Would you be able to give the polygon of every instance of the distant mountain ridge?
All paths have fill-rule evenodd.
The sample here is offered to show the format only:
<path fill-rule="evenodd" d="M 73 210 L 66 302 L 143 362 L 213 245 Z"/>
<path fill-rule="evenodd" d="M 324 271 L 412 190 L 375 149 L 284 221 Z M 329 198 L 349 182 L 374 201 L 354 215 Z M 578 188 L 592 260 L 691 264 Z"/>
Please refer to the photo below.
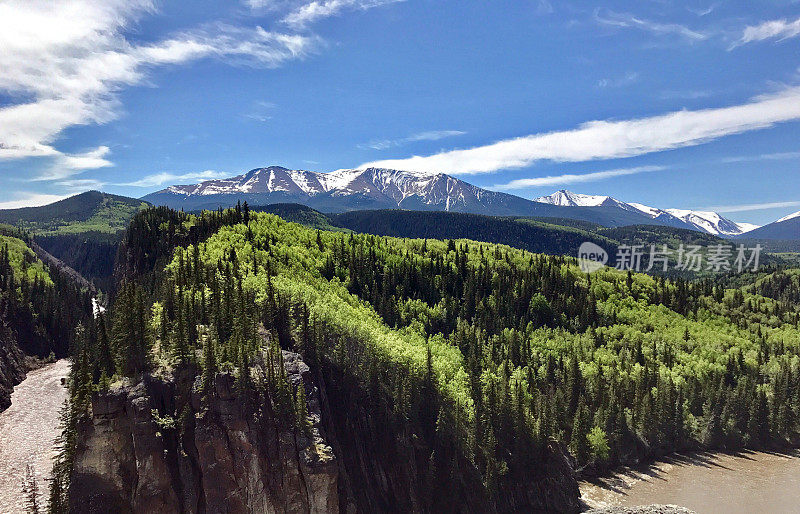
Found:
<path fill-rule="evenodd" d="M 280 203 L 296 203 L 306 205 L 322 212 L 337 213 L 359 210 L 395 209 L 458 212 L 496 216 L 530 216 L 578 219 L 612 227 L 641 224 L 665 225 L 680 228 L 695 228 L 672 216 L 651 216 L 640 211 L 611 201 L 602 204 L 574 207 L 537 202 L 506 193 L 487 190 L 445 174 L 433 174 L 375 168 L 344 170 L 328 173 L 321 173 L 304 170 L 291 170 L 277 165 L 254 169 L 229 179 L 211 180 L 191 185 L 175 185 L 143 197 L 144 201 L 187 211 L 227 207 L 246 201 L 254 207 Z"/>
<path fill-rule="evenodd" d="M 129 222 L 140 209 L 147 207 L 147 203 L 141 200 L 97 191 L 88 191 L 47 205 L 0 210 L 0 223 L 6 223 L 39 235 L 93 232 L 115 234 L 127 228 Z"/>
<path fill-rule="evenodd" d="M 254 206 L 288 203 L 302 204 L 324 213 L 340 213 L 359 210 L 401 209 L 405 210 L 457 212 L 495 216 L 551 217 L 586 221 L 609 227 L 636 225 L 655 225 L 692 230 L 725 237 L 740 237 L 758 228 L 754 224 L 734 222 L 715 212 L 657 208 L 639 203 L 625 202 L 609 196 L 579 194 L 565 190 L 532 200 L 509 194 L 485 189 L 448 175 L 377 168 L 339 170 L 329 173 L 289 169 L 278 165 L 254 169 L 227 179 L 210 180 L 190 185 L 174 185 L 141 198 L 151 204 L 192 211 L 229 207 L 245 201 Z"/>
<path fill-rule="evenodd" d="M 342 170 L 330 173 L 321 173 L 303 170 L 292 170 L 278 166 L 272 166 L 265 168 L 258 168 L 229 179 L 212 180 L 193 185 L 176 185 L 142 198 L 151 203 L 192 210 L 228 206 L 239 200 L 245 200 L 254 205 L 287 202 L 298 202 L 326 212 L 341 212 L 360 209 L 398 208 L 414 210 L 438 210 L 500 214 L 518 214 L 535 207 L 530 201 L 512 195 L 485 190 L 444 174 L 429 174 L 374 168 L 359 170 Z"/>
<path fill-rule="evenodd" d="M 661 221 L 661 224 L 684 228 L 686 227 L 711 234 L 725 236 L 738 236 L 755 229 L 759 226 L 747 223 L 738 223 L 723 217 L 717 213 L 708 211 L 698 211 L 679 209 L 660 209 L 637 203 L 624 202 L 609 196 L 580 194 L 565 190 L 560 190 L 550 195 L 536 198 L 535 201 L 552 205 L 572 207 L 607 206 L 640 213 L 653 219 Z"/>
<path fill-rule="evenodd" d="M 36 244 L 43 250 L 73 269 L 100 289 L 107 291 L 112 284 L 111 279 L 118 241 L 136 213 L 149 205 L 141 200 L 95 191 L 88 191 L 44 206 L 0 210 L 0 223 L 8 224 L 34 234 Z"/>
<path fill-rule="evenodd" d="M 750 239 L 768 239 L 791 240 L 800 240 L 800 210 L 776 221 L 746 233 L 743 237 Z"/>

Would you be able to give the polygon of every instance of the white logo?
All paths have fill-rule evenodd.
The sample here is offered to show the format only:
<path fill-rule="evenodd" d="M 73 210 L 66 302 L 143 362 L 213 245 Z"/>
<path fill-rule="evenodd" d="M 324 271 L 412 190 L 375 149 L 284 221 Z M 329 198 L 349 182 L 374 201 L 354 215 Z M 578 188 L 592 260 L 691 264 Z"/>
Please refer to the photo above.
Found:
<path fill-rule="evenodd" d="M 580 245 L 578 252 L 578 258 L 580 269 L 587 274 L 603 268 L 608 261 L 608 253 L 601 247 L 591 242 L 585 242 Z"/>

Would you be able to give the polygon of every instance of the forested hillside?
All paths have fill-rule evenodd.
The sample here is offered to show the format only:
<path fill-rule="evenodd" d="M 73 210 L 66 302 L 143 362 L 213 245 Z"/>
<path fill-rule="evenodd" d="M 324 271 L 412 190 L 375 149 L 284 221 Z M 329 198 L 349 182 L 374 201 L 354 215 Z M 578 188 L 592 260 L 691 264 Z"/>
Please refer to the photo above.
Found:
<path fill-rule="evenodd" d="M 590 241 L 605 247 L 613 256 L 616 252 L 616 241 L 582 229 L 557 225 L 536 220 L 504 218 L 462 213 L 384 210 L 382 211 L 354 211 L 330 216 L 332 224 L 357 232 L 386 236 L 427 239 L 459 239 L 464 238 L 492 243 L 500 243 L 538 253 L 546 253 L 554 255 L 577 255 L 577 248 L 585 241 Z"/>
<path fill-rule="evenodd" d="M 109 290 L 112 285 L 111 279 L 117 247 L 121 236 L 136 212 L 149 204 L 140 200 L 94 191 L 89 191 L 45 206 L 0 210 L 0 223 L 6 223 L 33 235 L 42 248 L 75 270 L 101 290 Z"/>
<path fill-rule="evenodd" d="M 112 234 L 124 230 L 135 213 L 149 204 L 136 199 L 94 191 L 89 191 L 43 206 L 0 210 L 0 222 L 10 224 L 16 227 L 38 235 L 49 235 L 71 233 L 90 233 L 94 232 Z"/>
<path fill-rule="evenodd" d="M 455 510 L 468 489 L 471 507 L 499 511 L 540 508 L 570 511 L 577 507 L 577 489 L 556 457 L 567 447 L 575 468 L 596 469 L 688 448 L 772 447 L 795 442 L 800 418 L 800 311 L 793 294 L 770 294 L 775 287 L 762 281 L 757 289 L 726 290 L 710 281 L 677 281 L 605 269 L 590 275 L 581 274 L 572 258 L 533 254 L 506 246 L 463 240 L 414 240 L 319 231 L 244 209 L 189 215 L 161 208 L 137 214 L 125 239 L 118 268 L 119 294 L 107 325 L 102 317 L 77 340 L 67 444 L 59 467 L 70 470 L 81 421 L 90 415 L 90 392 L 122 377 L 183 377 L 208 403 L 220 393 L 210 385 L 223 373 L 234 373 L 237 394 L 252 416 L 271 416 L 301 433 L 309 426 L 304 390 L 284 377 L 280 349 L 298 352 L 327 387 L 324 404 L 331 407 L 328 429 L 347 450 L 338 458 L 351 486 L 340 485 L 340 496 L 366 510 L 391 510 L 391 505 L 415 505 L 421 511 Z M 397 440 L 414 439 L 412 481 L 401 487 L 391 476 L 382 482 L 363 469 L 364 458 L 396 459 Z M 185 400 L 158 404 L 158 414 L 179 449 L 208 404 Z M 379 448 L 363 448 L 360 436 L 373 435 L 380 430 Z M 370 418 L 362 424 L 348 425 L 348 416 L 363 420 L 365 405 Z M 69 471 L 62 471 L 57 482 L 68 491 Z"/>
<path fill-rule="evenodd" d="M 13 229 L 0 227 L 0 410 L 8 407 L 10 391 L 23 378 L 28 366 L 28 355 L 43 358 L 50 356 L 63 357 L 67 355 L 74 327 L 90 313 L 90 298 L 75 285 L 70 278 L 44 265 L 29 247 L 28 235 Z"/>
<path fill-rule="evenodd" d="M 667 272 L 656 265 L 650 272 L 674 278 L 694 279 L 719 275 L 706 269 L 694 270 L 678 269 L 676 251 L 696 244 L 704 261 L 710 248 L 720 245 L 730 248 L 743 244 L 750 249 L 757 244 L 752 241 L 733 241 L 695 230 L 655 225 L 633 225 L 609 228 L 592 222 L 559 218 L 520 218 L 487 216 L 463 213 L 389 210 L 355 211 L 338 214 L 325 215 L 305 206 L 294 204 L 278 204 L 272 206 L 260 207 L 256 210 L 277 214 L 286 220 L 321 229 L 341 229 L 377 235 L 412 238 L 461 239 L 503 244 L 536 253 L 576 256 L 581 243 L 588 241 L 600 245 L 609 255 L 609 266 L 615 266 L 619 248 L 638 246 L 641 257 L 641 270 L 648 270 L 651 247 L 661 251 L 665 246 L 671 253 Z M 790 255 L 768 253 L 773 246 L 762 245 L 759 264 L 764 265 L 797 265 L 798 261 Z"/>

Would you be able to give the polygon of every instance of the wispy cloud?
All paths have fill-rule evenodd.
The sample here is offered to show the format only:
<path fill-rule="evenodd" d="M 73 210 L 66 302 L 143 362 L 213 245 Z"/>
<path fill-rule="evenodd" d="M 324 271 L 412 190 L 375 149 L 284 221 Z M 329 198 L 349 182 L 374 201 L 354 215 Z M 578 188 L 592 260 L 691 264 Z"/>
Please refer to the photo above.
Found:
<path fill-rule="evenodd" d="M 548 0 L 539 0 L 538 4 L 536 8 L 536 14 L 540 15 L 544 15 L 553 14 L 554 10 L 552 3 Z"/>
<path fill-rule="evenodd" d="M 317 44 L 316 37 L 271 32 L 259 27 L 245 28 L 218 24 L 183 32 L 156 43 L 136 44 L 125 38 L 125 32 L 143 16 L 155 11 L 153 0 L 73 0 L 69 2 L 54 2 L 47 0 L 8 0 L 0 4 L 0 88 L 12 98 L 12 103 L 0 108 L 0 160 L 40 157 L 54 158 L 53 167 L 61 171 L 51 174 L 56 181 L 72 172 L 111 165 L 104 157 L 105 147 L 100 147 L 83 156 L 66 155 L 54 147 L 54 142 L 64 129 L 79 125 L 104 124 L 116 118 L 121 108 L 117 93 L 124 87 L 142 83 L 151 67 L 181 64 L 203 58 L 223 58 L 228 62 L 264 67 L 275 67 L 289 60 L 301 58 L 313 51 Z"/>
<path fill-rule="evenodd" d="M 318 1 L 316 0 L 309 3 L 306 3 L 294 9 L 282 19 L 285 23 L 295 28 L 301 29 L 319 20 L 337 15 L 341 12 L 347 10 L 367 10 L 372 8 L 405 1 L 406 0 L 324 0 Z M 260 2 L 260 0 L 249 0 L 251 1 Z"/>
<path fill-rule="evenodd" d="M 744 156 L 738 156 L 723 158 L 721 162 L 727 163 L 750 162 L 765 160 L 783 160 L 800 159 L 800 152 L 780 152 L 774 153 Z"/>
<path fill-rule="evenodd" d="M 666 90 L 658 93 L 658 97 L 662 99 L 677 99 L 692 100 L 712 97 L 715 93 L 709 90 L 688 90 L 682 91 L 670 90 Z"/>
<path fill-rule="evenodd" d="M 89 190 L 99 190 L 107 183 L 98 179 L 68 179 L 56 182 L 57 185 L 72 193 L 82 192 Z"/>
<path fill-rule="evenodd" d="M 722 213 L 740 212 L 764 210 L 779 208 L 793 207 L 800 206 L 800 201 L 786 201 L 784 202 L 775 202 L 751 204 L 729 205 L 712 206 L 701 209 L 711 211 Z"/>
<path fill-rule="evenodd" d="M 661 23 L 638 17 L 628 13 L 617 13 L 609 10 L 601 12 L 598 8 L 594 13 L 594 17 L 596 22 L 602 25 L 617 28 L 621 28 L 636 29 L 660 36 L 677 36 L 687 41 L 692 42 L 702 41 L 709 38 L 709 34 L 691 29 L 684 25 L 673 23 Z"/>
<path fill-rule="evenodd" d="M 548 186 L 563 185 L 598 181 L 617 177 L 664 170 L 668 168 L 662 166 L 642 166 L 638 167 L 615 169 L 582 174 L 565 174 L 554 176 L 537 177 L 514 180 L 510 182 L 493 186 L 494 189 L 505 190 L 524 189 L 524 188 Z"/>
<path fill-rule="evenodd" d="M 203 171 L 183 174 L 176 174 L 164 172 L 145 176 L 137 180 L 125 183 L 113 184 L 118 186 L 137 187 L 157 187 L 165 184 L 188 183 L 225 178 L 230 177 L 229 173 L 220 172 L 212 170 Z"/>
<path fill-rule="evenodd" d="M 704 8 L 700 8 L 694 9 L 696 8 L 685 7 L 688 11 L 700 17 L 706 16 L 716 10 L 719 6 L 721 2 L 715 2 Z"/>
<path fill-rule="evenodd" d="M 17 208 L 38 206 L 45 205 L 61 200 L 67 197 L 67 196 L 49 194 L 44 194 L 28 192 L 20 192 L 22 193 L 17 193 L 15 199 L 6 201 L 0 202 L 0 209 L 13 209 Z"/>
<path fill-rule="evenodd" d="M 113 163 L 106 158 L 110 153 L 110 148 L 106 146 L 102 146 L 84 153 L 74 154 L 68 154 L 60 153 L 56 155 L 50 167 L 41 175 L 32 179 L 39 181 L 47 181 L 60 180 L 69 177 L 86 170 L 103 168 L 113 166 Z"/>
<path fill-rule="evenodd" d="M 785 19 L 767 21 L 755 26 L 749 26 L 745 28 L 740 39 L 733 44 L 730 48 L 731 49 L 753 42 L 763 41 L 769 39 L 777 39 L 782 40 L 792 38 L 800 35 L 800 18 L 793 21 Z"/>
<path fill-rule="evenodd" d="M 272 119 L 272 112 L 276 106 L 274 103 L 266 101 L 257 101 L 251 110 L 243 115 L 246 119 L 254 120 L 260 122 L 266 122 Z"/>
<path fill-rule="evenodd" d="M 616 78 L 604 78 L 598 81 L 596 85 L 599 88 L 615 88 L 624 87 L 638 82 L 640 76 L 638 72 L 628 72 L 624 75 Z"/>
<path fill-rule="evenodd" d="M 747 103 L 727 107 L 692 111 L 683 110 L 652 117 L 619 121 L 590 121 L 573 130 L 534 134 L 478 147 L 448 151 L 428 156 L 418 156 L 365 163 L 360 167 L 377 167 L 457 174 L 491 173 L 499 170 L 526 167 L 538 161 L 577 162 L 628 157 L 701 144 L 726 136 L 770 127 L 776 124 L 800 119 L 800 87 L 791 87 L 776 93 L 756 97 Z"/>
<path fill-rule="evenodd" d="M 395 139 L 374 140 L 368 143 L 357 145 L 362 148 L 371 148 L 377 150 L 383 150 L 391 148 L 403 146 L 414 142 L 427 141 L 434 141 L 466 134 L 466 132 L 457 130 L 441 130 L 437 131 L 427 131 L 414 134 L 403 138 Z"/>

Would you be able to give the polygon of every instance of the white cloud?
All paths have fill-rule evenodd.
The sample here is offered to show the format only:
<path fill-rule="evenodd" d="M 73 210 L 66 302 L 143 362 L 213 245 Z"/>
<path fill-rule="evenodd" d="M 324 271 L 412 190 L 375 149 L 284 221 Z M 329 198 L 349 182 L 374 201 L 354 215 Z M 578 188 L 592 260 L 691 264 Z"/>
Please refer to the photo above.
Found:
<path fill-rule="evenodd" d="M 185 183 L 191 183 L 208 180 L 226 178 L 230 175 L 228 174 L 212 170 L 205 170 L 205 171 L 183 174 L 174 174 L 165 172 L 149 175 L 135 181 L 124 183 L 114 184 L 118 186 L 139 187 L 154 187 L 166 184 Z"/>
<path fill-rule="evenodd" d="M 460 136 L 466 134 L 466 132 L 457 130 L 440 130 L 438 131 L 427 131 L 414 134 L 403 138 L 395 139 L 374 140 L 368 143 L 358 146 L 379 150 L 383 150 L 404 145 L 415 142 L 424 141 L 435 141 L 450 137 Z"/>
<path fill-rule="evenodd" d="M 91 190 L 100 190 L 106 183 L 98 179 L 68 179 L 66 180 L 59 181 L 55 183 L 69 192 L 76 193 Z"/>
<path fill-rule="evenodd" d="M 508 183 L 493 186 L 494 189 L 505 190 L 524 189 L 524 188 L 548 186 L 573 184 L 578 183 L 592 182 L 617 177 L 664 170 L 667 167 L 661 166 L 642 166 L 638 167 L 625 168 L 601 171 L 583 174 L 566 174 L 555 176 L 536 177 L 514 180 Z"/>
<path fill-rule="evenodd" d="M 703 208 L 705 210 L 723 213 L 739 212 L 765 210 L 776 208 L 795 207 L 800 205 L 800 201 L 786 201 L 784 202 L 776 202 L 752 204 L 714 206 Z"/>
<path fill-rule="evenodd" d="M 113 166 L 112 162 L 106 159 L 110 152 L 109 146 L 101 146 L 97 148 L 80 154 L 68 154 L 60 153 L 56 155 L 50 167 L 46 172 L 32 180 L 45 181 L 60 180 L 74 175 L 82 171 Z"/>
<path fill-rule="evenodd" d="M 0 4 L 0 88 L 11 97 L 11 104 L 0 108 L 0 160 L 33 157 L 58 157 L 53 166 L 65 171 L 52 177 L 64 177 L 69 166 L 73 172 L 111 164 L 101 155 L 66 156 L 52 145 L 63 129 L 77 125 L 100 124 L 114 120 L 121 108 L 116 94 L 121 88 L 142 83 L 150 67 L 183 63 L 202 58 L 216 57 L 252 66 L 275 67 L 286 61 L 303 57 L 315 48 L 318 39 L 307 36 L 269 32 L 260 27 L 248 28 L 214 25 L 178 34 L 160 42 L 136 45 L 125 38 L 124 32 L 142 16 L 155 11 L 152 0 L 72 0 L 68 2 L 55 2 L 48 0 L 8 0 Z"/>
<path fill-rule="evenodd" d="M 613 88 L 624 87 L 636 83 L 639 79 L 639 72 L 628 72 L 624 75 L 616 78 L 604 78 L 600 80 L 596 84 L 598 88 Z"/>
<path fill-rule="evenodd" d="M 709 90 L 686 90 L 682 91 L 672 90 L 666 90 L 659 93 L 658 97 L 665 100 L 678 99 L 689 100 L 693 100 L 705 98 L 708 98 L 714 95 L 714 92 Z"/>
<path fill-rule="evenodd" d="M 294 9 L 284 17 L 283 21 L 290 26 L 297 28 L 303 28 L 310 24 L 322 19 L 337 15 L 344 10 L 367 10 L 376 7 L 401 2 L 406 0 L 316 0 L 305 4 Z M 262 3 L 257 0 L 256 3 Z"/>
<path fill-rule="evenodd" d="M 779 153 L 759 154 L 761 155 L 741 156 L 723 158 L 721 162 L 727 163 L 750 162 L 764 160 L 788 160 L 800 158 L 800 152 L 777 152 Z"/>
<path fill-rule="evenodd" d="M 539 0 L 536 10 L 536 14 L 541 15 L 546 15 L 554 13 L 554 8 L 549 0 Z"/>
<path fill-rule="evenodd" d="M 800 35 L 800 17 L 796 20 L 792 21 L 785 19 L 767 21 L 755 26 L 749 26 L 745 28 L 741 37 L 738 41 L 730 47 L 734 48 L 752 42 L 762 41 L 775 38 L 786 39 Z"/>
<path fill-rule="evenodd" d="M 683 25 L 672 23 L 660 23 L 640 18 L 628 13 L 616 13 L 612 11 L 607 11 L 605 16 L 601 16 L 599 8 L 594 14 L 595 21 L 603 25 L 618 28 L 630 28 L 637 29 L 660 36 L 664 36 L 671 35 L 680 37 L 690 42 L 695 42 L 708 39 L 709 34 L 693 30 Z"/>
<path fill-rule="evenodd" d="M 719 6 L 721 2 L 715 2 L 705 8 L 701 8 L 695 9 L 688 7 L 685 8 L 690 12 L 700 17 L 706 16 L 714 11 Z"/>
<path fill-rule="evenodd" d="M 266 101 L 256 101 L 251 110 L 243 115 L 246 118 L 260 122 L 266 122 L 273 118 L 271 112 L 277 107 L 275 103 Z"/>
<path fill-rule="evenodd" d="M 776 124 L 800 119 L 800 87 L 791 87 L 774 94 L 757 97 L 747 103 L 728 107 L 692 111 L 684 110 L 653 117 L 619 121 L 592 121 L 572 130 L 535 134 L 468 149 L 452 150 L 429 156 L 418 156 L 365 163 L 361 167 L 380 167 L 436 173 L 466 174 L 489 173 L 504 169 L 527 167 L 538 161 L 578 162 L 629 157 L 700 144 L 726 136 L 770 127 Z"/>
<path fill-rule="evenodd" d="M 67 198 L 67 196 L 35 193 L 17 193 L 15 200 L 0 202 L 0 209 L 13 209 L 17 208 L 38 206 L 45 205 Z"/>

